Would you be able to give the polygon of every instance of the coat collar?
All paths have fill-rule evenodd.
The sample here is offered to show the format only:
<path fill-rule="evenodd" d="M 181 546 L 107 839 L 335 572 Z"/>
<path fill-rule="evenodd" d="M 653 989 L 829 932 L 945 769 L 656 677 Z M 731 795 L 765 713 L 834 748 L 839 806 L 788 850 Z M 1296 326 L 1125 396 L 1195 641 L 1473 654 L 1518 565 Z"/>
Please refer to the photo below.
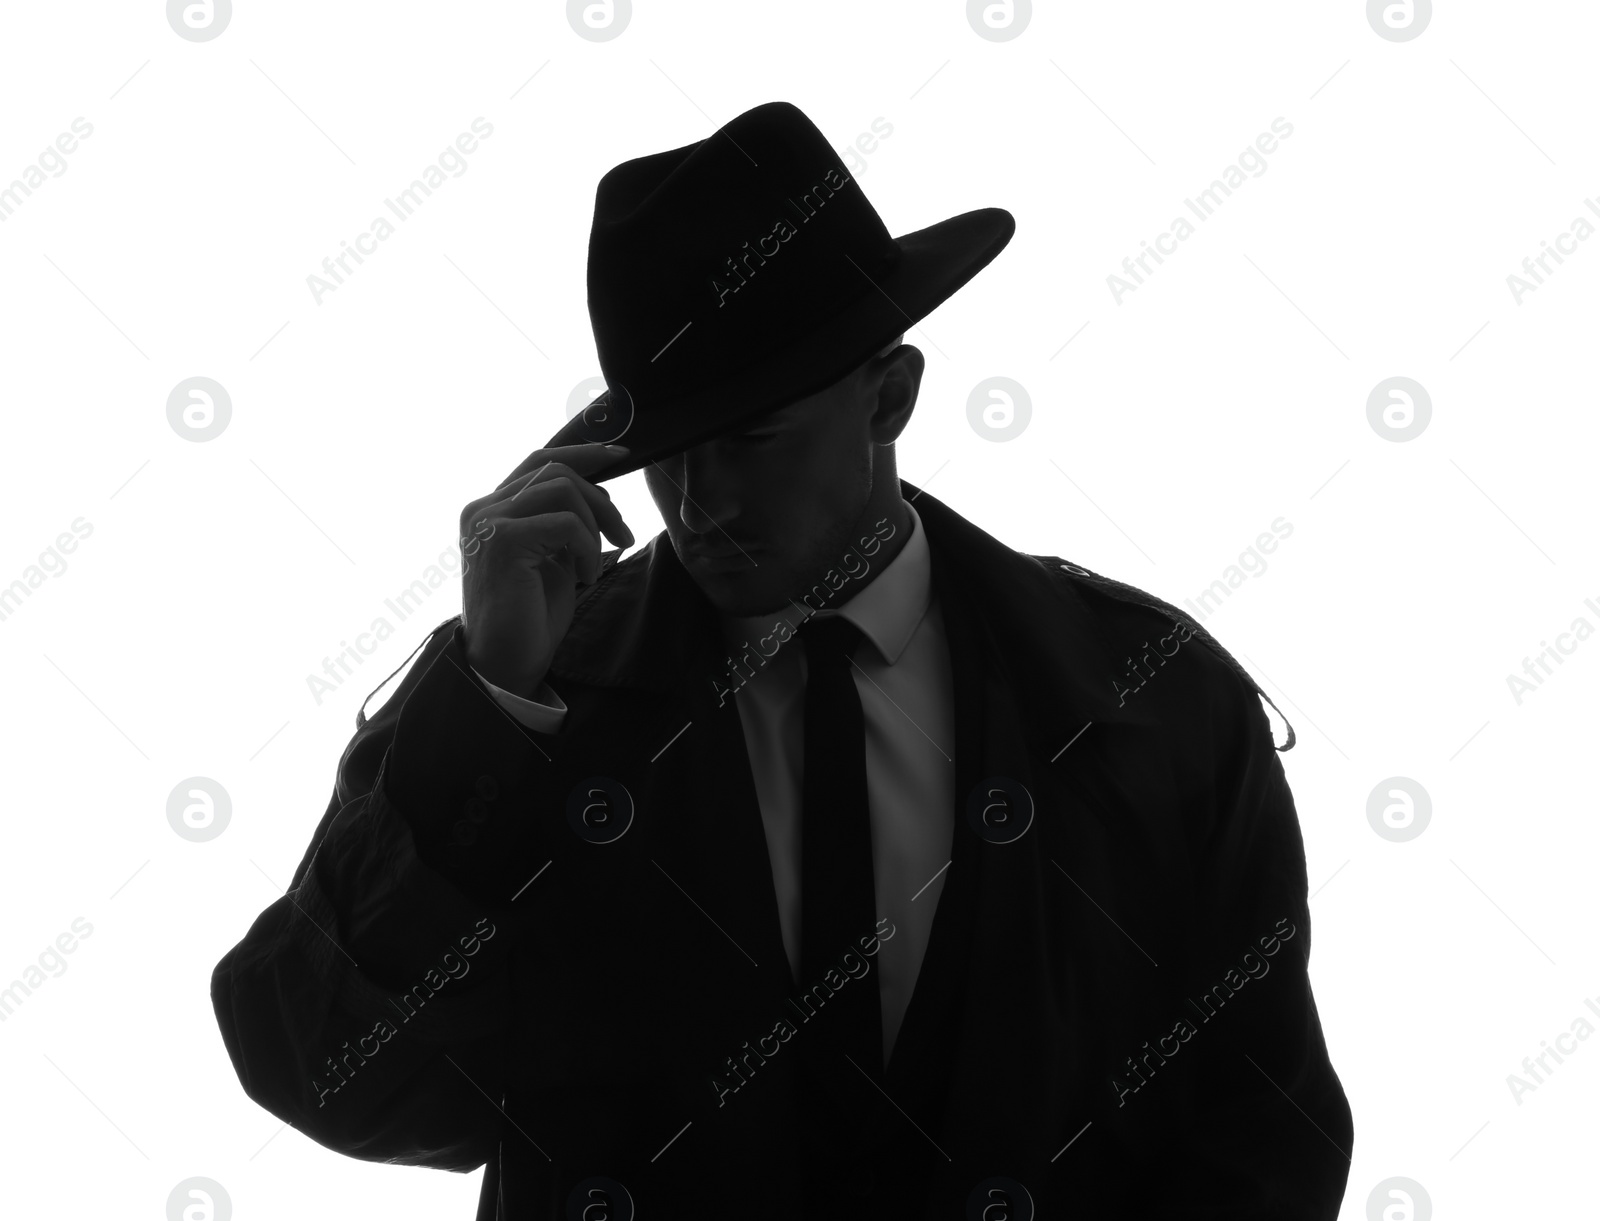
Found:
<path fill-rule="evenodd" d="M 1127 672 L 1127 654 L 1142 645 L 1141 639 L 1112 640 L 1106 624 L 1075 587 L 1076 581 L 1057 561 L 1030 556 L 1007 547 L 932 496 L 901 479 L 902 496 L 914 503 L 929 546 L 947 563 L 986 627 L 991 649 L 1017 698 L 1027 738 L 1041 743 L 1064 742 L 1089 722 L 1149 725 L 1156 721 L 1137 701 L 1120 704 L 1112 682 Z M 635 688 L 693 699 L 711 694 L 714 680 L 725 683 L 729 661 L 716 610 L 679 562 L 664 530 L 645 547 L 619 562 L 620 551 L 607 554 L 602 579 L 582 598 L 550 669 L 559 679 L 605 688 Z"/>

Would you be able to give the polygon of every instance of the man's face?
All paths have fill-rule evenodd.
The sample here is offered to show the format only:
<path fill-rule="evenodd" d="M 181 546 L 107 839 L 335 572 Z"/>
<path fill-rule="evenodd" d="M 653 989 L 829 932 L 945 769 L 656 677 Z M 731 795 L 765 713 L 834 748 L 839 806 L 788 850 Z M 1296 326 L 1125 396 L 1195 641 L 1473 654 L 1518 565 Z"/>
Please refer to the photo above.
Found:
<path fill-rule="evenodd" d="M 741 432 L 709 441 L 644 468 L 646 481 L 679 560 L 713 605 L 726 616 L 753 616 L 783 609 L 842 559 L 884 496 L 883 481 L 898 500 L 892 442 L 909 418 L 922 368 L 921 353 L 903 345 L 887 357 L 874 358 L 828 389 L 759 419 Z"/>

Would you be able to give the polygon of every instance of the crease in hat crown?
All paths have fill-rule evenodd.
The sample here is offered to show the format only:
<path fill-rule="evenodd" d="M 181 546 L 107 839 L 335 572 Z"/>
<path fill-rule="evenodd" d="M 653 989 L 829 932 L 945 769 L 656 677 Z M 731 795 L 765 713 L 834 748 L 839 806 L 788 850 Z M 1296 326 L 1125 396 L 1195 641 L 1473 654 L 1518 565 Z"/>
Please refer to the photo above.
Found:
<path fill-rule="evenodd" d="M 621 473 L 735 427 L 833 383 L 923 317 L 983 268 L 1011 238 L 1015 220 L 1001 208 L 977 209 L 895 239 L 823 133 L 791 102 L 770 102 L 743 112 L 705 140 L 624 161 L 605 174 L 597 185 L 587 273 L 589 311 L 607 391 L 559 433 L 555 442 L 620 441 L 636 451 L 613 472 Z"/>
<path fill-rule="evenodd" d="M 704 141 L 626 162 L 606 174 L 597 189 L 588 268 L 589 306 L 607 382 L 622 381 L 642 400 L 647 386 L 668 383 L 694 360 L 713 361 L 729 372 L 758 362 L 806 331 L 821 309 L 846 303 L 872 288 L 841 254 L 876 278 L 899 254 L 890 233 L 822 133 L 794 105 L 777 101 L 746 111 Z M 809 259 L 790 249 L 791 242 L 809 247 Z M 605 341 L 626 333 L 626 345 Z M 764 298 L 753 309 L 747 297 Z"/>

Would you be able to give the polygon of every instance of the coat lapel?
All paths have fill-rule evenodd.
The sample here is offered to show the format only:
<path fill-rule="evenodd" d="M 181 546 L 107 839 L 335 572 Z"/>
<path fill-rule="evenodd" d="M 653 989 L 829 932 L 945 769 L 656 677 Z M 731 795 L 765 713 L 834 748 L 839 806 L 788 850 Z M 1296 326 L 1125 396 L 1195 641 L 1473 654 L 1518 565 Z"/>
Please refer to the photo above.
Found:
<path fill-rule="evenodd" d="M 1060 953 L 1060 930 L 1044 927 L 1043 888 L 1053 884 L 1038 825 L 1011 843 L 990 842 L 971 829 L 967 803 L 980 782 L 1003 777 L 1037 796 L 1034 768 L 1048 766 L 1091 724 L 1152 724 L 1148 710 L 1115 699 L 1113 680 L 1125 672 L 1125 651 L 1104 638 L 1086 604 L 1047 564 L 1004 546 L 929 495 L 901 481 L 928 532 L 934 579 L 948 628 L 956 704 L 955 828 L 949 876 L 939 898 L 929 945 L 884 1081 L 885 1099 L 873 1120 L 879 1161 L 937 1173 L 955 1152 L 1005 1148 L 1006 1135 L 1036 1131 L 1043 1141 L 1056 1101 L 1048 1090 L 1000 1088 L 984 1112 L 983 1065 L 998 1060 L 1046 1069 L 1066 1052 L 1050 1045 L 1049 955 Z M 752 1013 L 793 994 L 756 792 L 735 702 L 715 695 L 728 665 L 714 609 L 681 566 L 664 532 L 623 564 L 611 552 L 602 581 L 582 599 L 552 666 L 558 688 L 575 685 L 599 735 L 652 753 L 634 777 L 647 802 L 666 813 L 645 842 L 683 890 L 752 960 Z M 1034 808 L 1034 821 L 1069 817 L 1069 810 Z M 975 1044 L 1004 1039 L 1005 1052 Z M 882 1155 L 895 1145 L 905 1151 L 897 1160 Z"/>
<path fill-rule="evenodd" d="M 1060 954 L 1058 931 L 1047 927 L 1045 888 L 1065 884 L 1045 858 L 1040 820 L 1071 817 L 1057 802 L 1030 810 L 1035 825 L 1011 843 L 979 836 L 968 813 L 974 792 L 989 794 L 1001 779 L 1039 799 L 1036 769 L 1051 766 L 1081 734 L 1098 724 L 1152 724 L 1144 710 L 1115 700 L 1113 681 L 1126 667 L 1071 588 L 1039 562 L 1007 549 L 926 494 L 903 484 L 928 532 L 936 588 L 945 617 L 956 700 L 957 751 L 952 862 L 916 987 L 889 1066 L 885 1090 L 896 1105 L 880 1111 L 877 1138 L 881 1165 L 902 1167 L 907 1190 L 945 1169 L 949 1157 L 969 1158 L 988 1147 L 1002 1166 L 1020 1151 L 1019 1134 L 1044 1142 L 1054 1137 L 1053 1093 L 985 1079 L 987 1065 L 998 1059 L 1043 1069 L 1072 1052 L 1054 1045 L 1049 1026 L 1051 954 Z"/>
<path fill-rule="evenodd" d="M 606 556 L 606 576 L 580 605 L 552 666 L 556 687 L 572 686 L 593 702 L 596 772 L 607 772 L 620 752 L 638 755 L 627 781 L 640 809 L 641 848 L 689 903 L 701 910 L 689 919 L 713 921 L 739 962 L 751 965 L 759 994 L 768 1008 L 792 989 L 764 828 L 736 700 L 721 695 L 730 665 L 715 609 L 681 565 L 664 532 L 624 565 L 616 565 L 617 551 Z"/>
<path fill-rule="evenodd" d="M 948 1088 L 951 1049 L 956 1045 L 976 908 L 985 885 L 977 838 L 966 826 L 967 800 L 985 771 L 985 727 L 989 717 L 985 702 L 985 669 L 975 648 L 951 647 L 956 738 L 953 795 L 955 819 L 950 868 L 938 899 L 928 945 L 886 1072 L 885 1091 L 894 1104 L 928 1133 L 936 1128 Z M 970 633 L 980 628 L 944 549 L 931 545 L 933 584 L 943 612 L 947 637 L 952 642 L 974 640 Z M 879 1115 L 872 1147 L 881 1150 L 889 1143 L 932 1140 L 909 1129 L 902 1117 L 884 1109 Z"/>

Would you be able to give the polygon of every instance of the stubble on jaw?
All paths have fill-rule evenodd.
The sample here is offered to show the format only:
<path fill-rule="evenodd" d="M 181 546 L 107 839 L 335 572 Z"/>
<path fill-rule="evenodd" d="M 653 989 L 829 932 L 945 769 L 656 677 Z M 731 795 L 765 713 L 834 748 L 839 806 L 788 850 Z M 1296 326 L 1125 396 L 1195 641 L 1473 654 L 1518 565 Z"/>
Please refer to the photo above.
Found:
<path fill-rule="evenodd" d="M 813 535 L 806 544 L 794 568 L 794 574 L 782 599 L 774 604 L 740 613 L 739 617 L 763 616 L 793 610 L 801 598 L 818 587 L 827 588 L 824 579 L 830 570 L 836 570 L 855 550 L 854 544 L 863 531 L 869 536 L 874 532 L 870 523 L 862 524 L 867 515 L 874 487 L 874 472 L 870 453 L 863 452 L 859 460 L 864 487 L 859 502 L 848 516 L 839 515 L 823 530 Z"/>

